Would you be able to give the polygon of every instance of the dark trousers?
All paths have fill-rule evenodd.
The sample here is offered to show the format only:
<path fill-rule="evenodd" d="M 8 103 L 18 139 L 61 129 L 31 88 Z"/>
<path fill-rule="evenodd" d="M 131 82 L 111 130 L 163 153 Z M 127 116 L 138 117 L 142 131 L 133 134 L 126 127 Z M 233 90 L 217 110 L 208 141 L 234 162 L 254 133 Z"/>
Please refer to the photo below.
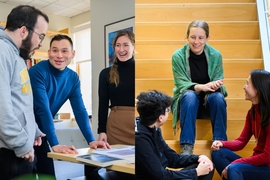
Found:
<path fill-rule="evenodd" d="M 92 166 L 84 165 L 84 168 L 85 180 L 95 179 L 96 180 L 103 180 L 103 179 L 100 175 L 98 171 L 99 171 L 99 169 L 101 168 Z"/>
<path fill-rule="evenodd" d="M 0 148 L 0 179 L 3 180 L 11 180 L 16 178 L 17 177 L 22 176 L 28 174 L 33 174 L 34 172 L 36 160 L 36 157 L 34 161 L 35 162 L 30 162 L 21 158 L 19 158 L 15 155 L 14 151 L 4 148 Z"/>
<path fill-rule="evenodd" d="M 84 167 L 85 173 L 85 180 L 123 180 L 133 180 L 135 179 L 135 175 L 131 174 L 124 173 L 115 171 L 108 171 L 104 173 L 100 173 L 97 171 L 101 168 L 97 167 L 89 166 L 85 165 L 85 169 Z"/>
<path fill-rule="evenodd" d="M 36 170 L 39 175 L 49 175 L 55 177 L 55 173 L 53 159 L 47 157 L 47 153 L 50 152 L 49 143 L 48 145 L 46 137 L 43 137 L 41 146 L 36 146 L 34 147 L 36 156 L 37 158 Z"/>

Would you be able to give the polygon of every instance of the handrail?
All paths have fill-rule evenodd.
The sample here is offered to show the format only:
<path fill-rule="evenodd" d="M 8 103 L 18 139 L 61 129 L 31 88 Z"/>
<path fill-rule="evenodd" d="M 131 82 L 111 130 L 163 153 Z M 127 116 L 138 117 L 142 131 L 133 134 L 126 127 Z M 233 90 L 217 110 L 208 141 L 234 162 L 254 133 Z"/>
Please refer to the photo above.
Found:
<path fill-rule="evenodd" d="M 269 26 L 268 15 L 267 0 L 256 0 L 257 2 L 258 21 L 259 21 L 260 34 L 262 49 L 263 59 L 264 65 L 264 69 L 268 71 L 270 71 L 270 39 Z"/>

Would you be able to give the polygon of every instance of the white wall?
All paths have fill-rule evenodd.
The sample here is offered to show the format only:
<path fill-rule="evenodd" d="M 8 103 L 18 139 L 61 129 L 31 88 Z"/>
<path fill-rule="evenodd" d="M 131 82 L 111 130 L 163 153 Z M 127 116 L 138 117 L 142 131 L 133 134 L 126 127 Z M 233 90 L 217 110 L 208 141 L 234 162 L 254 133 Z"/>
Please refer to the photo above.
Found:
<path fill-rule="evenodd" d="M 0 21 L 2 21 L 6 22 L 7 16 L 14 7 L 15 6 L 3 3 L 0 2 Z"/>
<path fill-rule="evenodd" d="M 83 13 L 78 15 L 71 18 L 52 14 L 50 13 L 46 13 L 49 18 L 49 25 L 48 29 L 54 31 L 59 31 L 63 29 L 69 28 L 71 30 L 70 31 L 75 27 L 77 27 L 83 24 L 89 24 L 90 22 L 90 11 Z M 10 12 L 15 6 L 10 4 L 2 3 L 0 1 L 0 21 L 6 22 L 7 18 L 7 17 Z M 43 51 L 47 52 L 47 51 L 49 47 L 50 37 L 45 37 L 45 40 L 43 41 L 43 45 L 40 50 Z"/>
<path fill-rule="evenodd" d="M 48 29 L 54 31 L 58 31 L 67 28 L 71 28 L 71 18 L 55 15 L 50 13 L 46 13 L 49 18 L 49 25 Z M 0 21 L 2 21 L 6 22 L 7 18 L 7 17 L 10 12 L 15 6 L 0 2 Z M 39 51 L 42 51 L 47 52 L 47 51 L 49 47 L 50 37 L 45 37 L 45 39 L 43 42 L 43 44 Z"/>
<path fill-rule="evenodd" d="M 90 21 L 90 11 L 83 13 L 78 15 L 71 18 L 71 26 L 74 27 L 79 26 L 83 24 L 91 22 Z"/>
<path fill-rule="evenodd" d="M 92 41 L 91 44 L 92 76 L 92 116 L 93 116 L 92 123 L 92 128 L 96 139 L 97 137 L 97 129 L 98 121 L 97 117 L 98 113 L 98 79 L 100 71 L 105 68 L 104 43 L 104 25 L 134 16 L 135 14 L 135 0 L 92 0 L 90 5 L 91 9 L 90 13 L 91 21 L 91 37 Z"/>
<path fill-rule="evenodd" d="M 71 28 L 69 31 L 71 39 L 72 38 L 73 38 L 72 33 L 87 29 L 88 28 L 89 30 L 90 26 L 90 11 L 83 13 L 73 17 L 70 20 L 71 24 Z M 71 118 L 74 118 L 74 115 L 69 101 L 68 99 L 59 110 L 58 112 L 61 114 L 61 113 L 65 113 L 69 112 L 71 114 Z M 76 71 L 76 64 L 71 63 L 68 67 L 75 71 Z M 84 103 L 88 111 L 88 114 L 91 114 L 89 110 L 89 103 L 86 103 L 88 102 L 84 100 Z M 88 90 L 82 89 L 83 100 L 84 99 L 88 97 L 88 95 L 84 95 L 84 92 Z M 85 51 L 85 57 L 89 58 L 89 51 Z M 78 59 L 78 49 L 76 49 L 76 52 L 75 59 Z M 73 40 L 74 46 L 77 46 L 78 44 L 74 39 Z M 82 83 L 82 76 L 80 77 L 81 81 L 81 85 Z M 90 93 L 89 91 L 89 97 L 91 94 Z M 90 35 L 90 32 L 89 33 Z"/>

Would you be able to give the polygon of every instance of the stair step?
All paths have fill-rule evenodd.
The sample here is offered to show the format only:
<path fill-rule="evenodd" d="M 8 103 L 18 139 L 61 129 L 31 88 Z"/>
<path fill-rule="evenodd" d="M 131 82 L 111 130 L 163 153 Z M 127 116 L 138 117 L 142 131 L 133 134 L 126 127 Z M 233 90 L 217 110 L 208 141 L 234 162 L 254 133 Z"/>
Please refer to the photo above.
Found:
<path fill-rule="evenodd" d="M 202 140 L 196 140 L 195 142 L 194 149 L 193 153 L 196 154 L 203 154 L 209 157 L 211 157 L 211 152 L 210 148 L 212 144 L 212 141 Z M 256 145 L 255 140 L 250 140 L 249 142 L 244 149 L 236 152 L 236 153 L 242 157 L 249 157 L 252 155 L 253 151 L 253 149 Z M 168 145 L 178 153 L 180 153 L 180 148 L 179 141 L 173 140 L 165 140 Z"/>
<path fill-rule="evenodd" d="M 257 8 L 255 3 L 211 3 L 213 4 L 207 3 L 197 3 L 199 4 L 191 3 L 184 3 L 182 4 L 171 4 L 157 5 L 153 4 L 145 5 L 135 4 L 135 23 L 144 22 L 180 22 L 178 21 L 190 22 L 196 19 L 203 19 L 206 21 L 257 21 Z"/>
<path fill-rule="evenodd" d="M 227 106 L 227 119 L 228 121 L 233 120 L 242 120 L 246 118 L 246 115 L 248 111 L 251 107 L 251 102 L 243 99 L 234 99 L 226 98 Z M 170 113 L 168 117 L 168 121 L 169 122 L 169 120 L 172 120 L 172 114 Z M 172 130 L 172 123 L 166 123 L 170 127 L 169 130 Z M 136 111 L 135 115 L 138 116 L 138 114 Z"/>
<path fill-rule="evenodd" d="M 137 78 L 135 81 L 136 86 L 135 89 L 136 95 L 140 93 L 140 92 L 147 91 L 153 89 L 155 89 L 163 92 L 171 96 L 173 95 L 173 93 L 174 83 L 172 78 L 168 79 L 158 79 L 159 77 L 155 78 L 157 79 L 141 79 Z M 246 83 L 246 80 L 249 75 L 249 71 L 247 74 L 246 72 L 246 78 L 236 79 L 237 78 L 226 79 L 225 77 L 224 82 L 224 84 L 227 90 L 228 94 L 227 100 L 228 99 L 233 99 L 235 98 L 244 99 L 245 95 L 243 88 L 243 87 Z M 157 71 L 160 72 L 162 71 Z"/>
<path fill-rule="evenodd" d="M 212 140 L 212 128 L 210 119 L 197 119 L 196 124 L 196 140 Z M 244 116 L 242 120 L 236 120 L 228 119 L 227 122 L 227 136 L 229 140 L 232 140 L 237 138 L 240 134 L 241 133 L 245 123 L 245 118 Z M 175 134 L 174 135 L 174 131 L 172 128 L 172 120 L 170 119 L 169 118 L 163 126 L 161 126 L 163 137 L 164 139 L 169 140 L 179 140 L 181 130 L 178 121 L 177 127 L 180 128 L 176 130 Z"/>
<path fill-rule="evenodd" d="M 240 98 L 244 99 L 245 95 L 245 93 L 243 89 L 243 87 L 246 83 L 246 80 L 249 75 L 247 72 L 247 77 L 242 79 L 226 79 L 224 80 L 224 84 L 227 90 L 228 94 L 227 98 L 229 99 L 234 98 Z"/>
<path fill-rule="evenodd" d="M 218 21 L 209 21 L 208 23 L 210 30 L 210 40 L 229 40 L 233 39 L 236 40 L 254 40 L 259 39 L 259 26 L 257 21 L 224 21 L 226 22 Z M 141 40 L 186 40 L 186 33 L 189 22 L 177 23 L 162 23 L 157 22 L 153 23 L 136 23 L 136 41 Z"/>
<path fill-rule="evenodd" d="M 136 78 L 149 78 L 153 79 L 164 78 L 173 78 L 172 67 L 172 60 L 170 59 L 154 59 L 156 60 L 150 59 L 151 60 L 144 59 L 140 59 L 136 58 Z M 263 63 L 262 59 L 243 59 L 239 60 L 235 59 L 223 59 L 224 75 L 225 79 L 230 78 L 247 78 L 251 71 L 251 70 L 256 69 L 263 69 Z M 241 71 L 239 71 L 239 67 L 241 67 Z"/>
<path fill-rule="evenodd" d="M 236 58 L 243 59 L 258 59 L 262 58 L 261 46 L 261 42 L 258 40 L 237 40 L 233 41 L 229 40 L 228 41 L 224 41 L 212 40 L 214 41 L 209 41 L 209 44 L 220 51 L 224 59 L 238 59 Z M 136 59 L 171 59 L 173 53 L 187 43 L 185 42 L 187 41 L 182 41 L 178 40 L 180 41 L 136 41 Z"/>
<path fill-rule="evenodd" d="M 225 59 L 224 61 L 223 59 L 224 75 L 225 79 L 228 78 L 245 78 L 245 80 L 253 69 L 264 69 L 263 59 L 245 59 L 239 60 L 229 59 Z M 240 69 L 241 66 L 241 71 Z"/>

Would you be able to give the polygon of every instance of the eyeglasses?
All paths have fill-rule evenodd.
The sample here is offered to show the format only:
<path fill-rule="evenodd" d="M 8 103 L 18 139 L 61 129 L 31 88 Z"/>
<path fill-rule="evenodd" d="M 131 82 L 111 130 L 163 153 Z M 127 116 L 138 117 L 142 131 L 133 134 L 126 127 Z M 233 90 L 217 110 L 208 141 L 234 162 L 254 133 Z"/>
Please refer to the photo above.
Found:
<path fill-rule="evenodd" d="M 169 107 L 168 108 L 167 107 L 165 111 L 169 113 L 171 110 Z"/>
<path fill-rule="evenodd" d="M 45 36 L 45 34 L 40 34 L 33 30 L 33 29 L 26 26 L 29 30 L 33 31 L 34 33 L 38 35 L 41 42 L 44 40 Z"/>

